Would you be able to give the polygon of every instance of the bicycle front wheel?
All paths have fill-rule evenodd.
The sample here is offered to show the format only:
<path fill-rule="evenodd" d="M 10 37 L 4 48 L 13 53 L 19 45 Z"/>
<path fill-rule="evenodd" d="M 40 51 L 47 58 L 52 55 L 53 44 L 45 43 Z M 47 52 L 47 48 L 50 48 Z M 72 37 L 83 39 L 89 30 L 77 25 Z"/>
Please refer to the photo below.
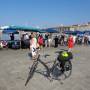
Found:
<path fill-rule="evenodd" d="M 30 70 L 28 77 L 26 81 L 25 86 L 27 85 L 29 81 L 33 76 L 38 64 L 38 61 L 37 61 L 35 62 L 34 62 Z"/>

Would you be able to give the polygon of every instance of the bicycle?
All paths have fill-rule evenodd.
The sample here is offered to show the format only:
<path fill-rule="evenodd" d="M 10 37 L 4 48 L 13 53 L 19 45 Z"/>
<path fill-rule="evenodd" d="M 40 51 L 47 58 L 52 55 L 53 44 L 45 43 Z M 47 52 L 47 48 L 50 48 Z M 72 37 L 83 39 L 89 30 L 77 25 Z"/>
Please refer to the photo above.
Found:
<path fill-rule="evenodd" d="M 47 75 L 45 76 L 52 78 L 50 79 L 55 79 L 53 78 L 53 74 L 57 71 L 55 70 L 58 69 L 58 75 L 56 75 L 56 77 L 60 76 L 60 74 L 66 75 L 65 76 L 65 78 L 67 78 L 71 75 L 72 71 L 72 64 L 70 60 L 65 61 L 62 68 L 61 63 L 58 59 L 58 56 L 56 59 L 53 64 L 52 68 L 49 68 L 46 64 L 45 62 L 44 64 L 44 62 L 40 60 L 40 55 L 39 53 L 37 58 L 33 63 L 33 65 L 32 65 L 30 70 L 29 73 L 28 77 L 26 81 L 25 86 L 26 86 L 29 81 L 33 76 L 38 64 L 39 61 L 42 65 L 43 64 L 47 71 Z M 49 80 L 51 81 L 53 80 Z"/>

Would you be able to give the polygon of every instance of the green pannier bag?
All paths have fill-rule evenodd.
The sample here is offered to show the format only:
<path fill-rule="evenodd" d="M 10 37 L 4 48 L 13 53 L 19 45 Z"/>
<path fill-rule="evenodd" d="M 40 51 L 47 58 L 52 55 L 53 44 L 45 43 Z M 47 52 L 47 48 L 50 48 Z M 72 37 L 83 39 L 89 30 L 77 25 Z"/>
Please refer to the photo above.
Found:
<path fill-rule="evenodd" d="M 73 56 L 71 52 L 65 51 L 60 51 L 59 55 L 58 56 L 58 60 L 62 61 L 66 61 L 74 58 L 73 57 Z"/>

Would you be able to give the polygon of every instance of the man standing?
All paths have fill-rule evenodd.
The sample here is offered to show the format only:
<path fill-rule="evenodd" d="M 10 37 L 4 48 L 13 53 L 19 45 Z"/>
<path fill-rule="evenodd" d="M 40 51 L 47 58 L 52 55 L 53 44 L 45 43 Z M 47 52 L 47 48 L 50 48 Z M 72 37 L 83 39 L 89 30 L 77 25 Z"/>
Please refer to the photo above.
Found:
<path fill-rule="evenodd" d="M 55 48 L 58 47 L 58 37 L 56 35 L 54 41 L 55 39 Z"/>
<path fill-rule="evenodd" d="M 10 34 L 11 41 L 15 40 L 14 39 L 14 33 Z"/>

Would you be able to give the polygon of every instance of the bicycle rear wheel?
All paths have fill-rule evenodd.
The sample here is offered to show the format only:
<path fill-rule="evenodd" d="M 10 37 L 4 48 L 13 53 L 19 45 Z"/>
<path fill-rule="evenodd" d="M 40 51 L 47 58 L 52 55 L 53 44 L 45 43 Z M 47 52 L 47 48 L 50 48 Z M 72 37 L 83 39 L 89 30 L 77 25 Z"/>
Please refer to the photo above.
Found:
<path fill-rule="evenodd" d="M 51 79 L 59 80 L 62 73 L 61 70 L 60 63 L 57 61 L 55 61 L 51 69 L 51 75 L 49 75 L 53 78 Z"/>
<path fill-rule="evenodd" d="M 35 61 L 32 66 L 29 73 L 28 77 L 26 81 L 25 86 L 27 85 L 29 81 L 33 76 L 38 64 L 38 61 Z"/>
<path fill-rule="evenodd" d="M 66 61 L 64 65 L 64 70 L 63 74 L 65 75 L 65 78 L 71 77 L 70 76 L 72 72 L 72 65 L 71 61 Z"/>

